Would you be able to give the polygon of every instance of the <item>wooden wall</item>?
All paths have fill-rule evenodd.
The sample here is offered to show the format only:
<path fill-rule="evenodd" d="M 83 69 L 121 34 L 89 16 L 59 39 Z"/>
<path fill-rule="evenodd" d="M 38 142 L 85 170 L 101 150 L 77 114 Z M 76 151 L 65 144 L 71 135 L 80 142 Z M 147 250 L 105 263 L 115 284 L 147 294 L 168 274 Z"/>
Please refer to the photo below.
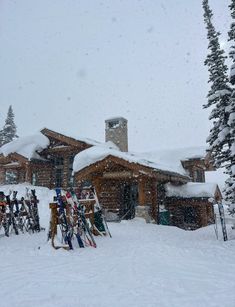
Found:
<path fill-rule="evenodd" d="M 32 184 L 32 174 L 35 173 L 37 178 L 36 185 L 50 188 L 54 185 L 53 184 L 52 167 L 50 165 L 46 164 L 43 164 L 39 165 L 33 165 L 31 168 L 30 181 Z"/>
<path fill-rule="evenodd" d="M 107 209 L 111 211 L 116 212 L 120 210 L 120 204 L 121 206 L 120 199 L 120 188 L 119 181 L 115 180 L 102 180 L 102 182 L 100 182 L 100 186 L 98 195 L 100 203 L 101 203 L 104 209 Z"/>
<path fill-rule="evenodd" d="M 170 216 L 170 224 L 184 229 L 195 229 L 206 226 L 214 222 L 214 213 L 213 204 L 208 201 L 208 199 L 202 198 L 181 199 L 175 198 L 166 198 L 166 209 L 169 210 Z M 188 208 L 191 207 L 195 209 L 196 215 L 196 223 L 186 223 L 184 217 L 184 208 Z"/>

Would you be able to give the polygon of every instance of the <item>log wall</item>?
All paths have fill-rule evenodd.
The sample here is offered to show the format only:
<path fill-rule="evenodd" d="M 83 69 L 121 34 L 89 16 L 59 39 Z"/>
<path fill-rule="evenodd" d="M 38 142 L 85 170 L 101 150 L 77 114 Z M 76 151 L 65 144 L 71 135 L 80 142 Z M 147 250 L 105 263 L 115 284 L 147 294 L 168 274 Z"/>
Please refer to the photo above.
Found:
<path fill-rule="evenodd" d="M 206 226 L 214 222 L 214 211 L 213 204 L 208 201 L 208 199 L 200 198 L 202 199 L 186 199 L 170 198 L 166 198 L 166 209 L 169 210 L 170 216 L 170 224 L 177 227 L 185 229 L 190 229 L 194 230 L 195 229 Z M 194 209 L 196 213 L 195 219 L 195 223 L 186 223 L 184 215 L 184 208 L 188 208 L 190 207 Z"/>

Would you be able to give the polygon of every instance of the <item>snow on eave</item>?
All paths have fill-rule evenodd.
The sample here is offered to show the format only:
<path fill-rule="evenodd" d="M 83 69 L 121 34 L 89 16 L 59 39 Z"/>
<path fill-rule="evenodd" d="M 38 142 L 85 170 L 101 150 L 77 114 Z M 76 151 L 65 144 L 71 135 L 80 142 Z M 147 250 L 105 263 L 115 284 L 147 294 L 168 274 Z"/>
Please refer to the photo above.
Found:
<path fill-rule="evenodd" d="M 73 141 L 80 142 L 84 143 L 88 145 L 97 145 L 101 144 L 101 142 L 85 137 L 77 136 L 79 135 L 69 132 L 71 133 L 64 132 L 63 130 L 57 131 L 55 131 L 51 129 L 45 127 L 41 129 L 40 130 L 42 134 L 44 134 L 44 130 L 52 133 L 56 135 L 57 133 L 60 136 L 70 139 Z"/>
<path fill-rule="evenodd" d="M 203 183 L 189 182 L 183 185 L 177 186 L 170 183 L 165 184 L 166 193 L 167 197 L 171 197 L 190 198 L 214 198 L 216 193 L 219 189 L 217 184 L 215 183 Z"/>
<path fill-rule="evenodd" d="M 0 148 L 0 154 L 2 154 L 6 157 L 10 155 L 15 153 L 29 160 L 34 159 L 42 160 L 40 159 L 42 159 L 38 153 L 49 146 L 49 139 L 41 133 L 39 132 L 38 134 L 22 137 L 16 139 L 11 142 L 4 145 Z"/>
<path fill-rule="evenodd" d="M 153 151 L 149 152 L 139 153 L 137 154 L 148 160 L 153 161 L 153 162 L 168 166 L 169 169 L 184 176 L 188 176 L 187 170 L 183 168 L 182 162 L 191 160 L 198 159 L 202 160 L 207 157 L 208 153 L 207 148 L 206 146 L 200 146 L 198 147 L 189 147 L 183 148 L 169 149 Z"/>

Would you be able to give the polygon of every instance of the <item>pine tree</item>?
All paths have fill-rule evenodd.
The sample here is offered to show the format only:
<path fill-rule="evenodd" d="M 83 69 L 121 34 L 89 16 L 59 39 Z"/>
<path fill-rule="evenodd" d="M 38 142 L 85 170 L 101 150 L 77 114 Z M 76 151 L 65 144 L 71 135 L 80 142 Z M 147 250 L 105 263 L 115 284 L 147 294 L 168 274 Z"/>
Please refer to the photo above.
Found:
<path fill-rule="evenodd" d="M 5 125 L 4 125 L 2 130 L 0 132 L 0 144 L 3 145 L 10 142 L 16 138 L 18 138 L 17 134 L 16 133 L 16 126 L 14 122 L 14 115 L 13 110 L 11 105 L 8 110 L 7 117 L 5 121 Z"/>
<path fill-rule="evenodd" d="M 230 177 L 226 180 L 225 197 L 226 201 L 230 204 L 230 213 L 235 215 L 235 0 L 232 0 L 229 6 L 231 14 L 232 20 L 233 20 L 230 27 L 230 31 L 228 33 L 229 39 L 232 43 L 229 55 L 232 61 L 230 72 L 230 81 L 232 85 L 233 89 L 232 96 L 231 94 L 230 104 L 227 109 L 230 114 L 229 116 L 228 123 L 230 130 L 230 138 L 228 144 L 228 154 L 226 168 L 226 172 Z"/>
<path fill-rule="evenodd" d="M 204 20 L 207 31 L 207 37 L 209 42 L 208 46 L 209 52 L 205 61 L 205 65 L 208 67 L 210 88 L 208 95 L 207 94 L 208 102 L 202 107 L 207 108 L 211 107 L 212 109 L 211 113 L 209 117 L 213 124 L 208 138 L 207 139 L 212 156 L 214 160 L 215 167 L 222 167 L 226 161 L 228 154 L 228 141 L 230 137 L 230 130 L 228 125 L 229 115 L 228 107 L 230 102 L 231 93 L 232 91 L 229 84 L 228 73 L 227 75 L 228 69 L 225 63 L 226 56 L 220 46 L 219 39 L 220 33 L 216 31 L 212 22 L 213 16 L 212 10 L 210 8 L 207 0 L 203 0 Z"/>
<path fill-rule="evenodd" d="M 0 148 L 4 143 L 4 139 L 3 130 L 4 129 L 0 130 Z"/>

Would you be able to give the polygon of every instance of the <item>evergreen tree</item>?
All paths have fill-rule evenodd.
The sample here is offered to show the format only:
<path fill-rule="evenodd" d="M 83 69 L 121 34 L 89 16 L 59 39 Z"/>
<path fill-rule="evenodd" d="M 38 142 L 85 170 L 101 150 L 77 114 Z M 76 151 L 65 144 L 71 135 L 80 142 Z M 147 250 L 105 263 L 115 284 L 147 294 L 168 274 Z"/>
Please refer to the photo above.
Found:
<path fill-rule="evenodd" d="M 4 143 L 4 139 L 3 130 L 0 130 L 0 148 Z"/>
<path fill-rule="evenodd" d="M 207 0 L 203 0 L 204 20 L 207 31 L 207 37 L 209 42 L 208 46 L 209 52 L 205 61 L 205 65 L 208 67 L 210 88 L 208 95 L 207 94 L 208 102 L 202 107 L 206 108 L 213 107 L 209 118 L 213 124 L 207 141 L 215 163 L 215 167 L 221 167 L 226 160 L 228 153 L 228 149 L 227 144 L 230 132 L 228 124 L 229 114 L 227 107 L 229 106 L 231 94 L 231 90 L 227 73 L 228 69 L 225 63 L 226 56 L 224 55 L 224 51 L 220 48 L 219 39 L 220 33 L 216 31 L 212 22 L 213 16 L 212 10 L 210 8 Z"/>
<path fill-rule="evenodd" d="M 3 145 L 10 142 L 16 138 L 18 138 L 17 134 L 16 133 L 16 126 L 14 122 L 14 115 L 13 110 L 11 105 L 8 110 L 7 117 L 5 121 L 5 125 L 4 125 L 2 130 L 0 132 L 0 144 Z"/>
<path fill-rule="evenodd" d="M 230 31 L 228 33 L 229 39 L 232 43 L 229 55 L 232 61 L 230 72 L 230 83 L 231 81 L 233 91 L 231 96 L 230 103 L 229 107 L 227 109 L 230 113 L 228 122 L 230 130 L 230 138 L 228 144 L 228 154 L 226 166 L 226 172 L 230 177 L 226 180 L 225 197 L 226 201 L 230 204 L 230 213 L 235 214 L 235 86 L 235 29 L 235 0 L 232 0 L 229 7 L 231 12 L 232 22 L 230 27 Z"/>

